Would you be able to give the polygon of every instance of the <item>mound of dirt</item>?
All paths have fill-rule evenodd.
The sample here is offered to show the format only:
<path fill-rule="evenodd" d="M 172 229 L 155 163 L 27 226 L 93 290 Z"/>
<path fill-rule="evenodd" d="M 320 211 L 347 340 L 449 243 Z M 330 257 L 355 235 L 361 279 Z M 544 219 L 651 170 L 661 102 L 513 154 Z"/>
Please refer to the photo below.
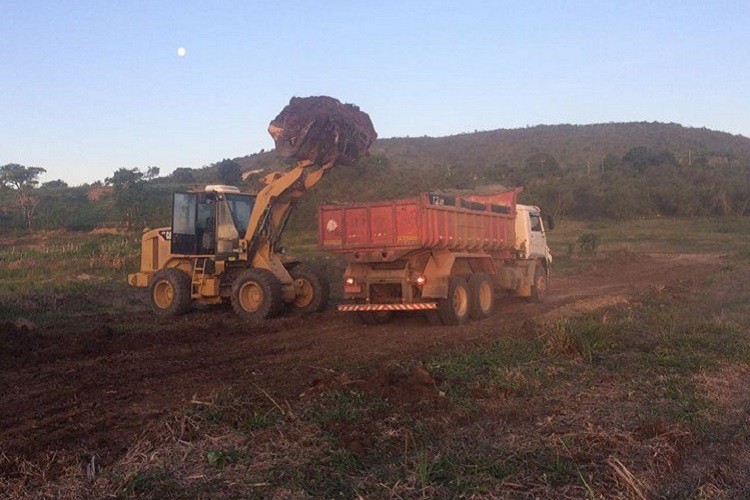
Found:
<path fill-rule="evenodd" d="M 369 148 L 377 136 L 369 116 L 354 105 L 342 103 L 336 99 L 326 96 L 314 96 L 304 98 L 294 97 L 275 119 L 270 122 L 268 130 L 275 142 L 276 152 L 286 158 L 292 158 L 308 166 L 317 165 L 325 166 L 344 165 L 352 165 L 360 158 L 367 155 Z"/>
<path fill-rule="evenodd" d="M 404 373 L 400 368 L 393 366 L 381 368 L 363 384 L 363 389 L 396 403 L 411 404 L 426 400 L 433 400 L 439 398 L 439 392 L 437 388 L 435 379 L 422 365 L 415 365 L 408 373 Z"/>
<path fill-rule="evenodd" d="M 7 366 L 15 366 L 20 364 L 33 352 L 38 350 L 42 345 L 42 337 L 25 323 L 18 321 L 16 323 L 6 322 L 0 324 L 0 367 Z"/>

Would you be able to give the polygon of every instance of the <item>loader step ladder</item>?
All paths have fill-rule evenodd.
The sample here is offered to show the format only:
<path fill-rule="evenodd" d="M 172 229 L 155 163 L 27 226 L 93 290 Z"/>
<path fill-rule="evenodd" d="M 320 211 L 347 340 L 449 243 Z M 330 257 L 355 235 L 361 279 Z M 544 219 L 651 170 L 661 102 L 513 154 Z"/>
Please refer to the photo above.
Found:
<path fill-rule="evenodd" d="M 200 295 L 200 289 L 203 284 L 205 280 L 205 271 L 208 259 L 206 258 L 196 258 L 193 267 L 191 283 L 191 296 L 196 297 Z"/>

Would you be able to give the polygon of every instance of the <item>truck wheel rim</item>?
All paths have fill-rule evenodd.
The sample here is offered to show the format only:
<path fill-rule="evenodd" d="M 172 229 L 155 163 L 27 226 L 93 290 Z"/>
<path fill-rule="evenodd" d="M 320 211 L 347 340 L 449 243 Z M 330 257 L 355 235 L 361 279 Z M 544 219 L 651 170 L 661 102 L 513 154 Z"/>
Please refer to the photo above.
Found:
<path fill-rule="evenodd" d="M 239 292 L 239 298 L 242 308 L 246 311 L 253 312 L 258 310 L 262 304 L 264 299 L 264 294 L 262 288 L 256 283 L 250 282 L 242 285 Z"/>
<path fill-rule="evenodd" d="M 457 316 L 462 317 L 467 313 L 468 309 L 468 294 L 465 288 L 461 287 L 457 287 L 454 292 L 453 297 L 453 302 L 454 310 Z"/>
<path fill-rule="evenodd" d="M 161 309 L 165 309 L 169 307 L 172 303 L 174 299 L 174 290 L 171 284 L 167 281 L 160 281 L 155 285 L 153 293 L 153 298 L 156 305 Z"/>
<path fill-rule="evenodd" d="M 314 295 L 314 290 L 312 284 L 308 281 L 301 278 L 298 282 L 298 293 L 293 303 L 297 307 L 303 308 L 308 306 L 313 301 Z"/>
<path fill-rule="evenodd" d="M 492 304 L 492 291 L 491 286 L 485 282 L 481 284 L 479 289 L 478 298 L 479 305 L 482 311 L 487 311 L 491 308 Z"/>

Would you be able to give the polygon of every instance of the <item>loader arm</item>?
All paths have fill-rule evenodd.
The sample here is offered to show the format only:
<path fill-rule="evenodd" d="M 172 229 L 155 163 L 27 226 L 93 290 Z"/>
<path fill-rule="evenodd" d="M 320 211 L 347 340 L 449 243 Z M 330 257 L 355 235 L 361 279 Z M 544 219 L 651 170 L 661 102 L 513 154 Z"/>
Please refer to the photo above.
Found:
<path fill-rule="evenodd" d="M 254 265 L 270 269 L 278 275 L 271 262 L 274 258 L 274 247 L 280 237 L 292 208 L 298 199 L 310 188 L 315 185 L 332 166 L 331 164 L 315 167 L 299 161 L 296 166 L 285 172 L 272 173 L 264 179 L 267 184 L 258 194 L 247 227 L 242 246 L 245 249 L 240 259 L 253 261 Z"/>

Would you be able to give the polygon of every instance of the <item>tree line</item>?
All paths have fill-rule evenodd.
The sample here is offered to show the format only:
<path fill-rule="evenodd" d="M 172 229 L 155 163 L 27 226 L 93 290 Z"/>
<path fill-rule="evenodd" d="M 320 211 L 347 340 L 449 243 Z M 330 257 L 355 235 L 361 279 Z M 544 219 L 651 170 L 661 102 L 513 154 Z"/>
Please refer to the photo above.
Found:
<path fill-rule="evenodd" d="M 376 154 L 361 160 L 356 166 L 335 168 L 301 201 L 289 227 L 304 230 L 315 228 L 317 205 L 325 203 L 371 201 L 412 196 L 422 192 L 459 189 L 470 190 L 490 185 L 519 186 L 524 188 L 520 201 L 541 206 L 547 213 L 579 219 L 625 219 L 667 216 L 750 216 L 750 160 L 722 161 L 713 155 L 698 153 L 687 158 L 678 158 L 668 150 L 637 146 L 620 155 L 608 153 L 599 161 L 571 166 L 562 165 L 552 153 L 536 151 L 519 164 L 509 165 L 503 162 L 465 162 L 457 155 L 455 161 L 425 165 L 408 156 Z M 120 168 L 102 182 L 72 188 L 60 180 L 38 183 L 44 168 L 10 164 L 0 167 L 0 230 L 23 228 L 87 230 L 103 225 L 137 229 L 168 224 L 170 217 L 171 195 L 174 191 L 199 188 L 214 183 L 237 185 L 248 191 L 259 190 L 258 176 L 242 179 L 243 166 L 238 161 L 227 159 L 202 169 L 178 169 L 166 176 L 161 176 L 158 166 L 135 169 Z M 267 154 L 259 154 L 257 158 L 246 157 L 244 163 L 261 161 L 273 168 L 279 167 L 269 161 Z"/>

